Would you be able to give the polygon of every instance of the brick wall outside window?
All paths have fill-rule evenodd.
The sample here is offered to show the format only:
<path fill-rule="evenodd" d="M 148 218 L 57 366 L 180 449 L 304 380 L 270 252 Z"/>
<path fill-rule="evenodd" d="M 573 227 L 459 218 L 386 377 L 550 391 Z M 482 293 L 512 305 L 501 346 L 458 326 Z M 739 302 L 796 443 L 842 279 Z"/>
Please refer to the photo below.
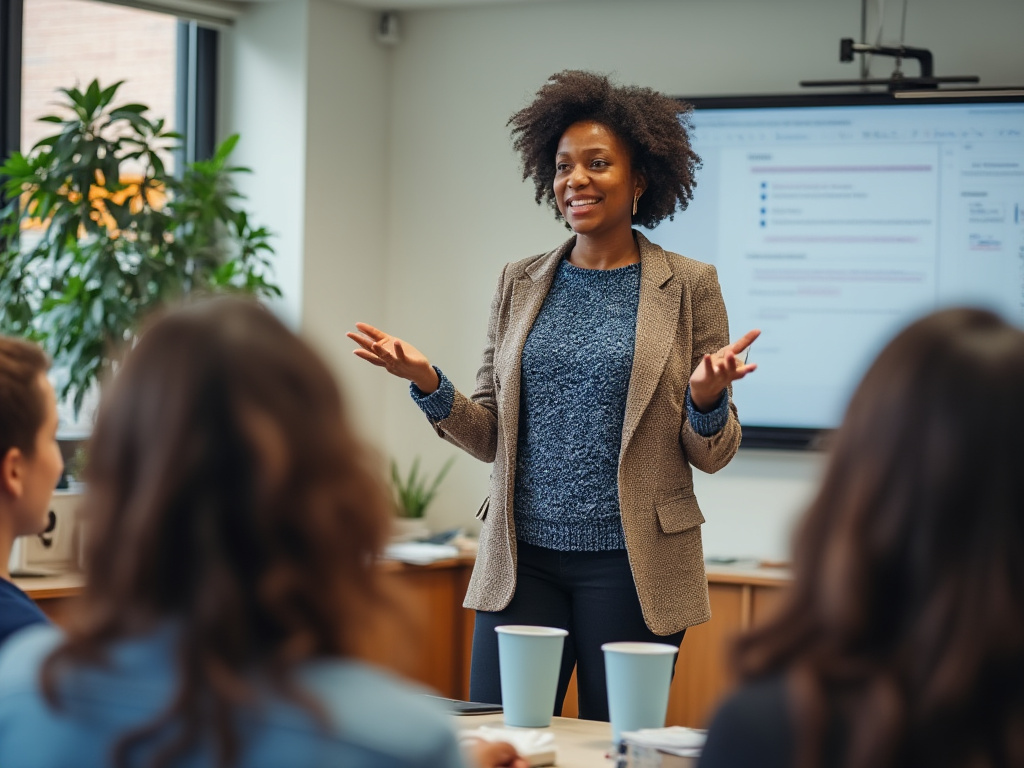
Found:
<path fill-rule="evenodd" d="M 83 88 L 96 77 L 104 87 L 125 79 L 118 93 L 118 103 L 140 102 L 151 107 L 150 118 L 164 117 L 172 130 L 175 124 L 177 19 L 172 16 L 86 0 L 24 0 L 21 151 L 26 152 L 41 138 L 54 132 L 54 124 L 36 122 L 40 116 L 55 113 L 54 102 L 62 97 L 57 88 L 76 86 Z"/>

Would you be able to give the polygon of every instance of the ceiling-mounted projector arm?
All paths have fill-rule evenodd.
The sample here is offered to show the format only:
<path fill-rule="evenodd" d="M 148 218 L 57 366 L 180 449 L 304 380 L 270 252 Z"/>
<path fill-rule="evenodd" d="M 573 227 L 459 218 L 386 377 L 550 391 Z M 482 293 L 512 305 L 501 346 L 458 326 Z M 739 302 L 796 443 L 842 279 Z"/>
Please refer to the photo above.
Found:
<path fill-rule="evenodd" d="M 910 58 L 919 61 L 921 71 L 919 77 L 929 79 L 933 78 L 933 55 L 928 49 L 904 46 L 892 47 L 857 43 L 851 38 L 843 38 L 840 42 L 840 61 L 845 62 L 853 61 L 855 54 L 870 54 L 888 56 L 898 59 Z"/>
<path fill-rule="evenodd" d="M 852 61 L 855 54 L 873 54 L 893 57 L 897 59 L 896 69 L 888 79 L 830 80 L 808 80 L 800 81 L 800 86 L 811 87 L 859 86 L 886 85 L 890 91 L 920 90 L 937 89 L 941 83 L 977 83 L 980 79 L 976 76 L 935 77 L 933 73 L 933 58 L 930 50 L 904 46 L 894 47 L 856 43 L 850 38 L 843 38 L 840 42 L 840 61 L 847 62 Z M 907 77 L 900 71 L 899 63 L 904 57 L 919 60 L 921 71 L 919 77 Z"/>

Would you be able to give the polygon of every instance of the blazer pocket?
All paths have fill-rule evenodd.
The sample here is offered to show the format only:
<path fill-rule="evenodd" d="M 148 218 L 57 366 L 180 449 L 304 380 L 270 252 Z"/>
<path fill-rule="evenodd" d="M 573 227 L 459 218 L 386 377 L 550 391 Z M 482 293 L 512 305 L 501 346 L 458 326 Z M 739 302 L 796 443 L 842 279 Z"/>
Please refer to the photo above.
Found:
<path fill-rule="evenodd" d="M 489 494 L 484 500 L 477 512 L 475 514 L 475 518 L 478 520 L 483 521 L 486 519 L 489 508 Z"/>
<path fill-rule="evenodd" d="M 673 534 L 682 532 L 703 524 L 705 520 L 699 508 L 693 491 L 687 491 L 682 494 L 655 502 L 657 517 L 662 531 L 666 534 Z"/>

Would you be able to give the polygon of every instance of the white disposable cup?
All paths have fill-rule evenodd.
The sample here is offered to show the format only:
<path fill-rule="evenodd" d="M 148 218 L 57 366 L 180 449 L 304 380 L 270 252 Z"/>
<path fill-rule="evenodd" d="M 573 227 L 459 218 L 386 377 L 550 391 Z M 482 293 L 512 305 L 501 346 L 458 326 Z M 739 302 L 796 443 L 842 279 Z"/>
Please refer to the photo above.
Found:
<path fill-rule="evenodd" d="M 523 625 L 503 625 L 495 628 L 498 638 L 500 676 L 504 721 L 507 726 L 528 727 L 548 727 L 552 718 L 566 630 L 557 628 Z"/>
<path fill-rule="evenodd" d="M 672 671 L 678 648 L 669 644 L 638 642 L 614 642 L 602 644 L 605 660 L 608 701 L 614 743 L 620 743 L 622 732 L 648 728 L 659 728 L 664 726 L 666 715 Z"/>

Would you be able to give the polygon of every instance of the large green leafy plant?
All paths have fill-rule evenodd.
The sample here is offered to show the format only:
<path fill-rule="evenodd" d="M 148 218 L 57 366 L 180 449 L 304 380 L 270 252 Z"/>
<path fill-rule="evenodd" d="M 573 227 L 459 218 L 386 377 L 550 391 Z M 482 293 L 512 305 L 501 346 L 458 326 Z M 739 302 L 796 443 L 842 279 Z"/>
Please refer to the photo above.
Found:
<path fill-rule="evenodd" d="M 281 295 L 269 278 L 269 231 L 253 225 L 241 207 L 232 176 L 247 169 L 229 166 L 228 159 L 239 137 L 233 136 L 220 145 L 211 159 L 187 164 L 178 174 L 170 173 L 164 161 L 177 146 L 180 135 L 165 129 L 164 119 L 151 119 L 143 104 L 114 104 L 121 81 L 103 89 L 95 80 L 85 90 L 63 89 L 62 114 L 40 118 L 57 126 L 58 132 L 39 141 L 27 155 L 15 151 L 0 169 L 7 203 L 0 213 L 0 332 L 39 339 L 66 375 L 59 394 L 72 397 L 77 412 L 89 387 L 109 369 L 118 350 L 132 338 L 140 320 L 157 307 L 199 293 L 243 292 L 262 297 Z"/>

